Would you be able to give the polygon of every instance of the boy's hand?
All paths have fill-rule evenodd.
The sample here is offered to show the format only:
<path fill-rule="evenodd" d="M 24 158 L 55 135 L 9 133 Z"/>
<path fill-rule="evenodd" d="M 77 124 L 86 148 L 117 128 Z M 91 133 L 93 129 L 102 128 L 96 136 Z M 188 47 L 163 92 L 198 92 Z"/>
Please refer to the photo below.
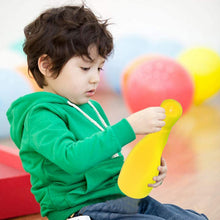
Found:
<path fill-rule="evenodd" d="M 161 161 L 161 165 L 158 167 L 159 173 L 160 174 L 152 179 L 155 181 L 157 182 L 153 184 L 148 184 L 149 187 L 151 187 L 155 188 L 161 185 L 163 182 L 166 176 L 167 172 L 167 166 L 164 158 L 162 156 Z"/>
<path fill-rule="evenodd" d="M 165 113 L 165 109 L 161 107 L 150 107 L 148 108 L 147 108 L 132 114 L 127 118 L 128 123 L 129 122 L 133 129 L 136 135 L 137 134 L 147 134 L 155 132 L 162 130 L 161 129 L 165 124 L 164 120 L 166 116 Z"/>

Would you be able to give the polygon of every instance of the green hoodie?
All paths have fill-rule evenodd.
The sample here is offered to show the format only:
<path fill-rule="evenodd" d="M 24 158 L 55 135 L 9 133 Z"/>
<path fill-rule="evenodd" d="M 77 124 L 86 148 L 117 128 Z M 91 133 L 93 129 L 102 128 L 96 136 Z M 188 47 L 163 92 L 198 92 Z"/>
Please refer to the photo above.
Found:
<path fill-rule="evenodd" d="M 136 138 L 133 129 L 125 118 L 111 127 L 102 107 L 95 101 L 91 101 L 105 121 L 108 126 L 103 132 L 84 116 L 81 112 L 69 105 L 67 99 L 55 94 L 44 92 L 37 92 L 20 98 L 13 103 L 7 113 L 8 119 L 11 125 L 11 136 L 16 145 L 20 150 L 20 157 L 22 161 L 24 169 L 31 174 L 32 193 L 35 195 L 36 200 L 40 203 L 42 216 L 46 216 L 50 219 L 55 219 L 60 220 L 65 219 L 73 213 L 88 205 L 124 196 L 122 192 L 118 189 L 117 181 L 120 170 L 123 163 L 123 157 L 120 152 L 122 147 Z M 77 106 L 102 126 L 101 122 L 94 109 L 87 103 L 79 106 Z M 112 156 L 119 152 L 117 157 Z"/>

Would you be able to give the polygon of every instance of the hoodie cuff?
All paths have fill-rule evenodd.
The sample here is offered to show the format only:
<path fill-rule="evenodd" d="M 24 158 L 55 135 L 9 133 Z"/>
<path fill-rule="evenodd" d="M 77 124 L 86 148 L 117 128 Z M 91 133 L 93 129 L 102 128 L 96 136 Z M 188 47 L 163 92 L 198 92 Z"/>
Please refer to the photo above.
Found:
<path fill-rule="evenodd" d="M 126 119 L 122 119 L 121 121 L 112 126 L 112 129 L 115 134 L 116 135 L 121 146 L 122 147 L 127 144 L 136 139 L 136 136 L 133 129 L 129 123 Z"/>

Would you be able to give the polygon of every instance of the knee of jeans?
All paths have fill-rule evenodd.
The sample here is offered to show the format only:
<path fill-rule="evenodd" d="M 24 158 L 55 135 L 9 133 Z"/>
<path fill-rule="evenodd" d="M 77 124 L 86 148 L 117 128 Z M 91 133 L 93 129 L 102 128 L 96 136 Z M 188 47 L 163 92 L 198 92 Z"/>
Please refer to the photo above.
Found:
<path fill-rule="evenodd" d="M 152 198 L 149 196 L 146 197 L 140 200 L 139 205 L 139 213 L 144 214 L 151 213 L 155 210 L 159 208 L 163 208 L 162 204 L 156 200 Z"/>
<path fill-rule="evenodd" d="M 140 200 L 138 205 L 139 207 L 138 213 L 143 214 L 144 214 L 147 209 L 149 204 L 147 196 L 146 198 L 144 198 Z"/>

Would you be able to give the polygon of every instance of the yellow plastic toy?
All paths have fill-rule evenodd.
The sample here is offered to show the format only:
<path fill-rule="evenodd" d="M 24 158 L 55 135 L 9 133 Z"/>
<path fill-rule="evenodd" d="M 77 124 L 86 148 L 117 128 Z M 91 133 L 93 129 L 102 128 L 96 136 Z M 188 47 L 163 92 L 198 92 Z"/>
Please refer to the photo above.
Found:
<path fill-rule="evenodd" d="M 118 180 L 118 184 L 121 191 L 126 195 L 132 198 L 138 199 L 146 197 L 152 189 L 152 187 L 149 187 L 148 184 L 154 183 L 153 177 L 158 175 L 158 168 L 160 165 L 162 153 L 168 139 L 168 137 L 172 127 L 180 117 L 182 114 L 182 107 L 180 103 L 171 99 L 169 99 L 162 102 L 161 106 L 165 109 L 166 116 L 165 121 L 166 125 L 158 132 L 146 135 L 143 139 L 139 141 L 130 153 L 125 161 L 120 173 Z"/>
<path fill-rule="evenodd" d="M 178 61 L 187 69 L 189 73 L 192 77 L 195 85 L 194 104 L 198 105 L 200 104 L 207 99 L 217 93 L 220 89 L 220 56 L 214 51 L 210 49 L 206 48 L 199 47 L 197 48 L 193 48 L 188 50 L 184 52 L 179 56 Z"/>

